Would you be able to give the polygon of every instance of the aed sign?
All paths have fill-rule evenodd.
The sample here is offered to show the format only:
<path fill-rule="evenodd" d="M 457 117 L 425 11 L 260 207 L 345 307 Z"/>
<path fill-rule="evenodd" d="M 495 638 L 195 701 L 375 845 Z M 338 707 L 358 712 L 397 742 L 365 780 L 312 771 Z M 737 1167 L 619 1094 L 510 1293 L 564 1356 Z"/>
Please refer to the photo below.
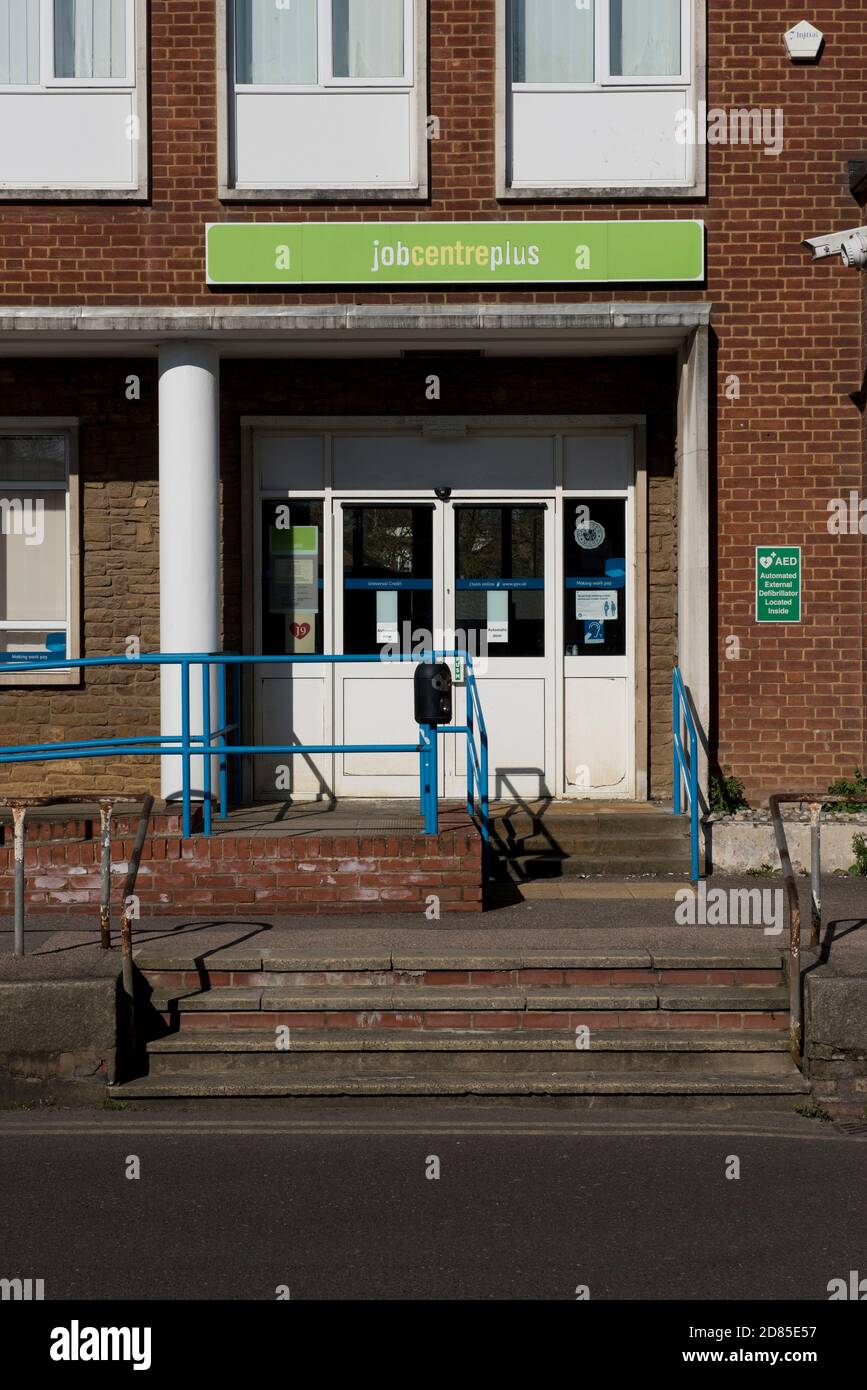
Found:
<path fill-rule="evenodd" d="M 462 284 L 485 285 L 547 283 L 580 284 L 631 282 L 652 283 L 689 283 L 703 280 L 705 271 L 705 234 L 703 221 L 680 220 L 596 222 L 572 221 L 546 222 L 500 221 L 476 223 L 387 223 L 375 222 L 219 223 L 206 227 L 206 275 L 210 285 L 447 285 Z"/>
<path fill-rule="evenodd" d="M 800 623 L 802 615 L 802 576 L 801 547 L 795 546 L 756 547 L 756 621 L 760 623 Z"/>

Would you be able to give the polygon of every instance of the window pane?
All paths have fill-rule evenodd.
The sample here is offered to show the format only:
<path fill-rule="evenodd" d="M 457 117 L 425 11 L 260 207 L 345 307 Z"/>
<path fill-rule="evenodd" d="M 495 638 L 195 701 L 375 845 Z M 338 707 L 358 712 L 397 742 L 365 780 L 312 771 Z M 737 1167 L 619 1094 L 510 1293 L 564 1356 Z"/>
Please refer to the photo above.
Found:
<path fill-rule="evenodd" d="M 373 654 L 385 646 L 395 646 L 408 655 L 415 645 L 427 649 L 433 644 L 433 508 L 424 506 L 344 506 L 343 511 L 344 573 L 344 654 Z"/>
<path fill-rule="evenodd" d="M 39 0 L 0 0 L 0 84 L 12 84 L 21 85 L 38 83 L 40 79 L 39 66 Z"/>
<path fill-rule="evenodd" d="M 126 0 L 54 0 L 54 36 L 55 76 L 60 78 L 94 79 L 126 77 Z"/>
<path fill-rule="evenodd" d="M 513 29 L 513 80 L 520 83 L 593 82 L 594 76 L 595 0 L 588 0 L 586 7 L 579 8 L 575 0 L 514 0 L 512 11 Z"/>
<path fill-rule="evenodd" d="M 318 79 L 317 34 L 317 0 L 293 0 L 288 8 L 278 8 L 274 0 L 236 0 L 236 79 L 239 84 L 315 84 Z"/>
<path fill-rule="evenodd" d="M 611 0 L 611 75 L 616 76 L 657 76 L 676 75 L 681 72 L 681 0 Z"/>
<path fill-rule="evenodd" d="M 301 654 L 321 654 L 324 649 L 323 566 L 322 526 L 323 522 L 323 504 L 321 500 L 293 500 L 289 502 L 262 501 L 262 652 L 266 655 Z"/>
<path fill-rule="evenodd" d="M 494 506 L 476 507 L 456 506 L 456 645 L 466 645 L 471 653 L 493 657 L 543 656 L 545 651 L 544 595 L 544 539 L 545 509 L 538 506 Z"/>
<path fill-rule="evenodd" d="M 66 623 L 66 589 L 67 567 L 66 532 L 66 493 L 58 492 L 15 494 L 0 493 L 0 619 L 8 621 L 47 621 L 53 623 Z"/>
<path fill-rule="evenodd" d="M 39 664 L 37 658 L 47 662 L 65 659 L 67 655 L 67 635 L 65 625 L 59 629 L 54 627 L 37 630 L 22 630 L 6 629 L 0 630 L 0 661 L 11 662 L 20 659 L 22 665 Z"/>
<path fill-rule="evenodd" d="M 565 656 L 569 657 L 622 656 L 626 654 L 627 611 L 626 606 L 626 500 L 572 497 L 564 501 L 564 566 L 565 580 L 564 625 Z"/>
<path fill-rule="evenodd" d="M 51 482 L 66 483 L 66 438 L 62 435 L 26 435 L 0 436 L 0 482 L 14 481 L 46 483 Z"/>
<path fill-rule="evenodd" d="M 404 0 L 332 0 L 333 52 L 333 76 L 338 77 L 367 78 L 400 77 L 404 75 Z"/>

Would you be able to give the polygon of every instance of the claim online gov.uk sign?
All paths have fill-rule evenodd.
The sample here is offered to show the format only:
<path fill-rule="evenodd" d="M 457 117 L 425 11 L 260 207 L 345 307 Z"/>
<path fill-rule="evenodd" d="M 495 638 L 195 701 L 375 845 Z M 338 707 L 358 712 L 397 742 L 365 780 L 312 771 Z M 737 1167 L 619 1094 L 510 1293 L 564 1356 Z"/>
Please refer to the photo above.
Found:
<path fill-rule="evenodd" d="M 361 222 L 221 223 L 207 226 L 207 282 L 212 285 L 442 285 L 559 284 L 700 282 L 705 276 L 705 229 L 702 221 L 680 219 L 675 221 L 564 222 L 396 223 Z"/>

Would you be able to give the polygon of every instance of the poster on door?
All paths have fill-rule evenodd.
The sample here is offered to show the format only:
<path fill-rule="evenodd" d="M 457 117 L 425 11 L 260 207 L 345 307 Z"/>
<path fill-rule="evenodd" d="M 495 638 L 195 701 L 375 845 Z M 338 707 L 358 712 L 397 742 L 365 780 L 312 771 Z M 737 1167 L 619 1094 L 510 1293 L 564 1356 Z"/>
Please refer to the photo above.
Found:
<path fill-rule="evenodd" d="M 286 622 L 286 651 L 290 654 L 313 654 L 316 649 L 316 624 L 319 607 L 319 574 L 318 529 L 314 526 L 291 526 L 283 528 L 271 527 L 269 534 L 269 609 L 272 615 L 284 615 Z"/>

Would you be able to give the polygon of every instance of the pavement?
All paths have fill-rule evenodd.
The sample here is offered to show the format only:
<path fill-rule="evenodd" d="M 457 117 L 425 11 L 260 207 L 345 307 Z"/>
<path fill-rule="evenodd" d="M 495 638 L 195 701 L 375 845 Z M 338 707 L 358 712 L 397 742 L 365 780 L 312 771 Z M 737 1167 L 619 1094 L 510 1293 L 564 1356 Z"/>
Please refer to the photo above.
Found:
<path fill-rule="evenodd" d="M 471 1111 L 425 1105 L 293 1104 L 291 1119 L 282 1105 L 196 1102 L 194 1110 L 175 1103 L 144 1115 L 94 1110 L 0 1113 L 0 1277 L 43 1278 L 46 1299 L 274 1300 L 280 1287 L 294 1300 L 575 1300 L 580 1287 L 594 1300 L 827 1300 L 829 1281 L 867 1270 L 867 1205 L 858 1199 L 867 1178 L 867 1136 L 798 1116 L 577 1115 L 556 1107 L 480 1106 Z"/>
<path fill-rule="evenodd" d="M 461 914 L 432 921 L 408 913 L 263 917 L 247 919 L 148 917 L 133 925 L 135 946 L 163 941 L 195 946 L 202 953 L 232 944 L 283 949 L 332 946 L 335 950 L 381 948 L 397 941 L 403 949 L 432 947 L 487 949 L 530 948 L 556 950 L 668 949 L 722 952 L 769 946 L 788 949 L 788 927 L 776 935 L 766 934 L 763 926 L 686 926 L 675 923 L 675 891 L 684 885 L 654 881 L 654 888 L 665 887 L 664 897 L 607 896 L 600 891 L 586 901 L 526 901 L 469 917 Z M 12 957 L 12 922 L 7 916 L 0 923 L 0 980 L 90 978 L 115 974 L 119 969 L 119 951 L 102 952 L 98 945 L 98 915 L 95 909 L 86 915 L 28 914 L 24 960 Z M 822 891 L 826 968 L 847 975 L 867 975 L 867 880 L 832 875 L 823 880 Z M 708 882 L 708 889 L 782 891 L 782 878 L 715 878 Z M 809 940 L 809 884 L 799 881 L 804 946 Z M 622 887 L 631 888 L 636 881 L 627 880 Z"/>

